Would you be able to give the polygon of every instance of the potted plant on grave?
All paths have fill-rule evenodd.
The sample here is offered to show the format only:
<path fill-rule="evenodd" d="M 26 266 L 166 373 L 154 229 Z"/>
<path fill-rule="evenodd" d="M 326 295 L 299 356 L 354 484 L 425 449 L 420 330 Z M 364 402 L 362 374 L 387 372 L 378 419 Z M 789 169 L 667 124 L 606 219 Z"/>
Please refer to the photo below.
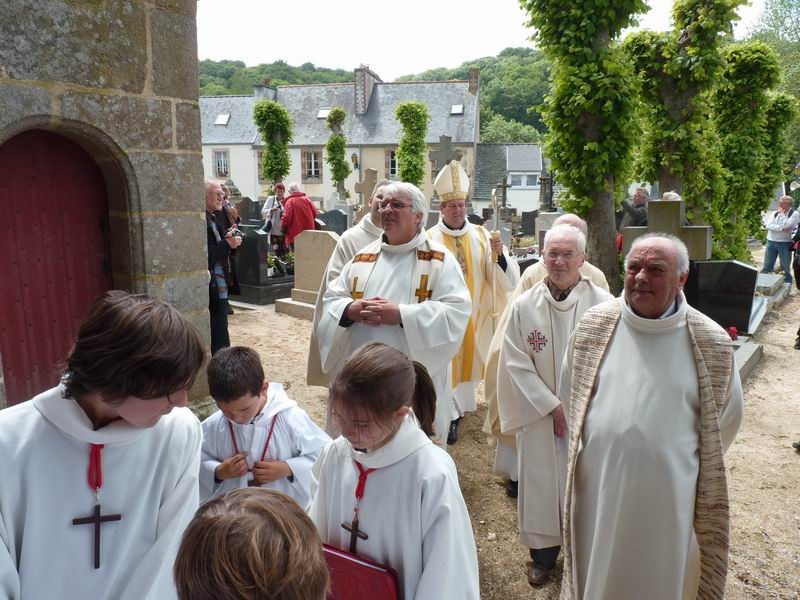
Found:
<path fill-rule="evenodd" d="M 295 254 L 292 252 L 287 252 L 286 256 L 287 274 L 292 275 L 294 274 L 295 260 Z"/>
<path fill-rule="evenodd" d="M 268 264 L 267 273 L 267 277 L 272 277 L 276 276 L 275 269 L 276 265 L 276 261 L 277 257 L 273 254 L 269 253 L 267 255 L 267 266 Z"/>

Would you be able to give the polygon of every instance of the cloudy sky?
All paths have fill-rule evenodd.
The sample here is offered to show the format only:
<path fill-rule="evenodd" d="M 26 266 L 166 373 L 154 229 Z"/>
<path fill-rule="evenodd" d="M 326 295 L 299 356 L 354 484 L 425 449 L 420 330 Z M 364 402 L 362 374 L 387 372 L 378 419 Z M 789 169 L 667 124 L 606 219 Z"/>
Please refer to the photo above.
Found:
<path fill-rule="evenodd" d="M 505 47 L 529 45 L 530 30 L 525 27 L 526 16 L 516 0 L 467 0 L 462 2 L 429 0 L 199 0 L 197 17 L 199 59 L 240 59 L 250 66 L 282 59 L 296 67 L 308 61 L 318 66 L 350 70 L 362 63 L 368 65 L 387 82 L 401 75 L 416 73 L 435 67 L 455 67 L 470 59 L 494 55 Z M 642 28 L 661 30 L 670 29 L 671 0 L 650 0 L 651 10 L 640 19 Z M 751 0 L 751 5 L 740 9 L 741 20 L 735 29 L 737 39 L 747 33 L 763 8 L 764 0 Z"/>

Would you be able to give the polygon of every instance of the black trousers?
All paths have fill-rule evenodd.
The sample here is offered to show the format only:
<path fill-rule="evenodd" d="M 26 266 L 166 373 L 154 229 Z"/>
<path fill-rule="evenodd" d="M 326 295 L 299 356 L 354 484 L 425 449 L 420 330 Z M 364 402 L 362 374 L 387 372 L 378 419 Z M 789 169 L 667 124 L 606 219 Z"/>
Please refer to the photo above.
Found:
<path fill-rule="evenodd" d="M 222 348 L 230 347 L 230 340 L 228 330 L 228 309 L 229 307 L 227 299 L 216 299 L 211 301 L 209 305 L 210 321 L 211 345 L 211 353 L 212 355 Z"/>
<path fill-rule="evenodd" d="M 541 549 L 530 549 L 530 555 L 533 561 L 534 565 L 540 566 L 546 568 L 552 568 L 555 564 L 561 548 L 561 546 L 555 546 Z"/>

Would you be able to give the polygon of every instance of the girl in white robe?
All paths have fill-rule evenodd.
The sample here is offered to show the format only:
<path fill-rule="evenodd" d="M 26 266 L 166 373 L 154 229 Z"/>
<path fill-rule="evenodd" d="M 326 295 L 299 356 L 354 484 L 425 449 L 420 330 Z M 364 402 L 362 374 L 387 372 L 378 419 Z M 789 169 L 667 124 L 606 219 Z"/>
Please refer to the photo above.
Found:
<path fill-rule="evenodd" d="M 356 540 L 355 553 L 388 566 L 397 571 L 399 597 L 408 600 L 455 598 L 467 600 L 480 598 L 477 555 L 468 512 L 459 487 L 455 465 L 446 452 L 431 442 L 436 396 L 430 377 L 424 367 L 397 350 L 380 343 L 372 343 L 361 347 L 349 358 L 331 385 L 330 394 L 333 417 L 343 434 L 325 449 L 313 469 L 312 502 L 310 512 L 324 543 L 351 552 L 351 534 L 343 525 L 356 529 L 369 537 Z M 359 485 L 359 467 L 367 473 L 363 486 L 363 495 L 356 510 L 356 489 Z"/>

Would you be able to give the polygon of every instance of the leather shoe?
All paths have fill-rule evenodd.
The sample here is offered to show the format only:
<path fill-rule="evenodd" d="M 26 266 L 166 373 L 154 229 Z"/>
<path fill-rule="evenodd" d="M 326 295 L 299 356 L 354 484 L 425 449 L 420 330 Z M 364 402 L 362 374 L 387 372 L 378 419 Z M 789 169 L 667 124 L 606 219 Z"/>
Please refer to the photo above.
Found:
<path fill-rule="evenodd" d="M 549 580 L 551 571 L 553 567 L 547 567 L 539 565 L 536 565 L 532 562 L 527 562 L 527 576 L 529 584 L 534 587 L 538 587 L 546 584 Z"/>
<path fill-rule="evenodd" d="M 791 445 L 798 451 L 800 451 L 800 441 L 796 442 L 795 442 Z"/>
<path fill-rule="evenodd" d="M 505 492 L 508 497 L 513 498 L 518 498 L 518 481 L 511 480 L 509 479 L 506 483 L 505 488 Z"/>
<path fill-rule="evenodd" d="M 458 440 L 458 429 L 462 416 L 450 422 L 448 435 L 447 440 L 447 444 L 451 445 L 455 444 Z"/>

